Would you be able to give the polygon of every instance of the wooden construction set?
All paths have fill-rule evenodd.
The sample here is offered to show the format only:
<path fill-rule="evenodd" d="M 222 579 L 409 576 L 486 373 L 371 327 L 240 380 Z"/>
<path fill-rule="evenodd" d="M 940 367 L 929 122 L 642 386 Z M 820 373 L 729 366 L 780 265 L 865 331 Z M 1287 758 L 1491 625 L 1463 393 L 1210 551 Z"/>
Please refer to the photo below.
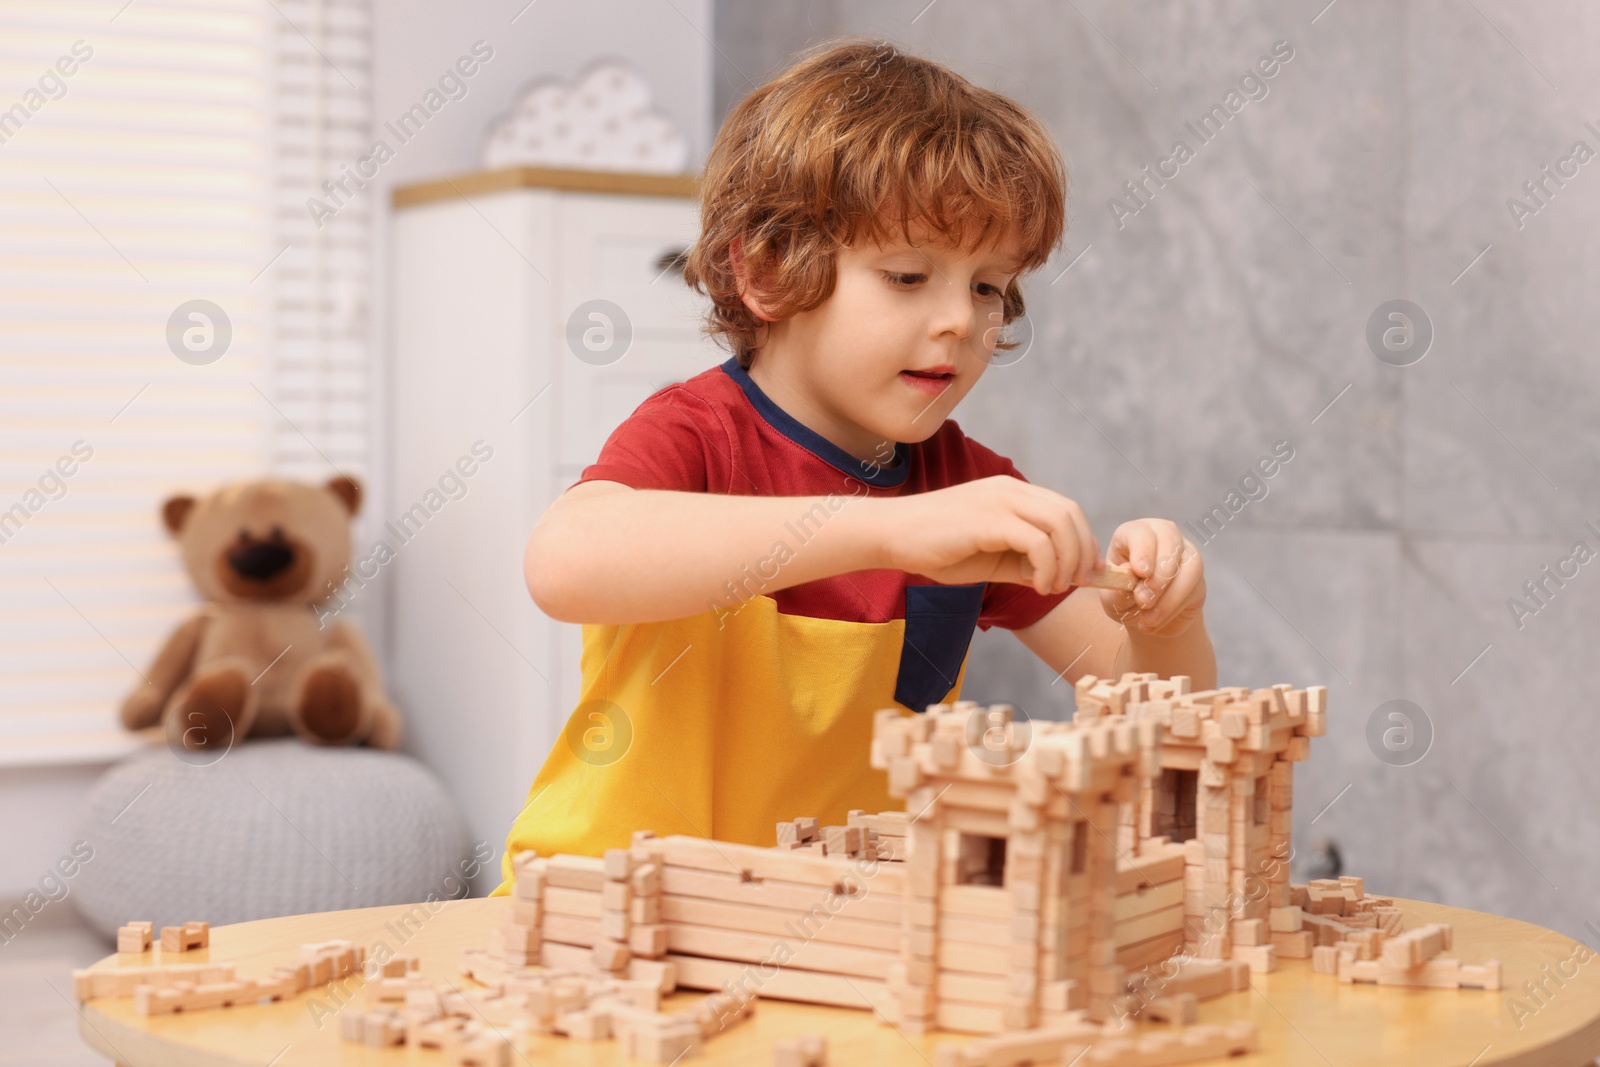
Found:
<path fill-rule="evenodd" d="M 505 922 L 487 948 L 464 950 L 461 970 L 485 988 L 445 992 L 391 960 L 368 988 L 369 1011 L 346 1010 L 340 1030 L 351 1041 L 440 1047 L 461 1064 L 510 1064 L 513 1050 L 535 1034 L 617 1040 L 629 1056 L 668 1064 L 753 1012 L 758 996 L 867 1010 L 909 1034 L 946 1030 L 985 1036 L 937 1048 L 937 1067 L 999 1067 L 1038 1061 L 1148 1067 L 1244 1053 L 1257 1047 L 1253 1024 L 1197 1025 L 1197 1001 L 1248 988 L 1250 976 L 1298 958 L 1339 981 L 1430 987 L 1499 989 L 1500 964 L 1469 965 L 1448 956 L 1452 930 L 1439 924 L 1406 931 L 1392 899 L 1366 895 L 1362 878 L 1289 882 L 1293 767 L 1325 731 L 1326 689 L 1232 688 L 1190 693 L 1187 679 L 1130 673 L 1117 680 L 1082 678 L 1072 722 L 1028 722 L 1006 705 L 934 705 L 918 716 L 887 708 L 875 717 L 871 758 L 907 811 L 849 814 L 847 825 L 823 827 L 805 816 L 778 825 L 772 848 L 636 831 L 631 847 L 592 856 L 518 854 Z M 121 972 L 80 972 L 79 995 L 125 995 L 145 983 L 140 1011 L 212 1006 L 201 990 L 237 980 L 180 966 L 120 980 L 115 992 L 87 984 Z M 826 1060 L 826 1042 L 817 1037 L 778 1042 L 773 1061 L 783 1067 L 816 1067 Z M 676 990 L 713 991 L 687 1011 L 661 1011 L 661 996 Z M 278 970 L 259 995 L 300 981 Z M 1171 1024 L 1161 1028 L 1129 1026 L 1135 1017 Z M 129 944 L 150 944 L 147 923 Z"/>

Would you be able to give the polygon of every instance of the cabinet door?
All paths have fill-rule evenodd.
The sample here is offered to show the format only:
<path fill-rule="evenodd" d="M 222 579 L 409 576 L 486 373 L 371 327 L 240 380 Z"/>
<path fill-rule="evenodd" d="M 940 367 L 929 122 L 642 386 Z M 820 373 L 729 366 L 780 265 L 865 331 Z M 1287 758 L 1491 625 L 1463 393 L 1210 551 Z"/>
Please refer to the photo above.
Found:
<path fill-rule="evenodd" d="M 560 197 L 557 220 L 561 273 L 555 284 L 556 305 L 552 310 L 552 361 L 558 376 L 558 463 L 581 467 L 593 462 L 608 434 L 656 389 L 717 365 L 726 355 L 701 334 L 706 299 L 688 289 L 670 262 L 691 247 L 698 229 L 698 208 L 693 201 L 664 198 L 573 195 Z"/>

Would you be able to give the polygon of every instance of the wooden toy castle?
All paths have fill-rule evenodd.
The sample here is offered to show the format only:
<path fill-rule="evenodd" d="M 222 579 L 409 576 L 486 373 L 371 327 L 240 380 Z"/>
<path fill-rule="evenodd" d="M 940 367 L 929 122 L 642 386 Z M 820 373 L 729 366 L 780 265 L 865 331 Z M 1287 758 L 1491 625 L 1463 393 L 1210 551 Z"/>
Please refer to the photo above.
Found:
<path fill-rule="evenodd" d="M 908 811 L 850 817 L 851 826 L 831 828 L 827 840 L 805 841 L 807 819 L 780 825 L 777 848 L 637 833 L 633 848 L 593 857 L 517 857 L 513 913 L 501 945 L 513 963 L 574 967 L 596 963 L 616 974 L 650 960 L 670 962 L 676 986 L 701 989 L 748 988 L 768 997 L 874 1009 L 903 1028 L 993 1033 L 1113 1016 L 1130 972 L 1184 952 L 1200 961 L 1241 961 L 1270 970 L 1278 952 L 1310 957 L 1315 934 L 1306 932 L 1291 901 L 1288 866 L 1293 762 L 1307 758 L 1310 738 L 1325 732 L 1325 688 L 1235 688 L 1190 694 L 1187 679 L 1128 674 L 1118 681 L 1081 679 L 1072 722 L 1026 722 L 1005 705 L 934 705 L 919 716 L 889 708 L 876 714 L 871 758 Z"/>

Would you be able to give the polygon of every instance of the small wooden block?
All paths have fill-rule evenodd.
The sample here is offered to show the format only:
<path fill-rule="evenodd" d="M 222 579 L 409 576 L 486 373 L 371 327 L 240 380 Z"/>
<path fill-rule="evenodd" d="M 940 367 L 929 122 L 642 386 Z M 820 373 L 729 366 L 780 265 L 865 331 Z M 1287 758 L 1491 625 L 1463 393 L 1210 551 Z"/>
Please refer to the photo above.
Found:
<path fill-rule="evenodd" d="M 827 1060 L 827 1041 L 825 1035 L 800 1035 L 793 1038 L 781 1039 L 773 1044 L 773 1067 L 825 1067 Z"/>
<path fill-rule="evenodd" d="M 400 955 L 391 958 L 382 964 L 381 976 L 387 978 L 402 978 L 412 972 L 417 971 L 420 966 L 420 962 L 417 957 L 409 955 Z"/>
<path fill-rule="evenodd" d="M 117 953 L 140 953 L 151 950 L 154 934 L 153 922 L 137 921 L 122 925 L 117 932 Z"/>
<path fill-rule="evenodd" d="M 634 860 L 630 851 L 626 849 L 606 849 L 604 856 L 604 872 L 606 879 L 613 881 L 625 881 L 631 876 L 634 865 Z"/>
<path fill-rule="evenodd" d="M 391 1047 L 403 1044 L 405 1039 L 405 1028 L 403 1020 L 396 1012 L 370 1012 L 365 1014 L 363 1043 L 369 1047 Z"/>
<path fill-rule="evenodd" d="M 1270 943 L 1275 950 L 1277 958 L 1287 958 L 1302 959 L 1312 957 L 1315 946 L 1313 933 L 1306 930 L 1291 932 L 1272 932 Z"/>
<path fill-rule="evenodd" d="M 627 966 L 631 955 L 627 945 L 614 940 L 602 938 L 593 946 L 592 957 L 595 966 L 604 971 L 617 971 Z"/>
<path fill-rule="evenodd" d="M 633 898 L 633 889 L 629 881 L 607 881 L 602 888 L 601 899 L 602 908 L 606 910 L 624 911 L 628 909 Z"/>
<path fill-rule="evenodd" d="M 1257 946 L 1269 943 L 1269 930 L 1265 921 L 1260 919 L 1236 919 L 1232 924 L 1231 928 L 1235 944 L 1245 946 Z"/>
<path fill-rule="evenodd" d="M 1192 993 L 1181 993 L 1174 995 L 1156 997 L 1149 1002 L 1144 1013 L 1149 1019 L 1185 1026 L 1195 1023 L 1198 1015 L 1198 1004 L 1196 996 Z"/>
<path fill-rule="evenodd" d="M 1269 913 L 1269 922 L 1270 930 L 1275 933 L 1290 933 L 1299 932 L 1303 926 L 1303 913 L 1301 909 L 1293 906 L 1286 907 L 1272 908 Z"/>
<path fill-rule="evenodd" d="M 1248 946 L 1235 944 L 1232 950 L 1232 960 L 1245 962 L 1252 973 L 1267 973 L 1276 970 L 1276 950 L 1272 944 Z"/>

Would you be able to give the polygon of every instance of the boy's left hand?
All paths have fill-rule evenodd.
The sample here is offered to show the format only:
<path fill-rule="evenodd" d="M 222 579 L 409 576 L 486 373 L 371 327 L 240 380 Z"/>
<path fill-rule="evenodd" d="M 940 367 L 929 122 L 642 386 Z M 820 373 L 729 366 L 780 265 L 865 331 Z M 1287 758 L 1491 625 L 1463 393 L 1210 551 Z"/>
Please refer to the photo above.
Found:
<path fill-rule="evenodd" d="M 1141 579 L 1132 591 L 1101 589 L 1102 606 L 1109 617 L 1130 629 L 1149 636 L 1173 637 L 1183 633 L 1201 615 L 1206 593 L 1202 559 L 1196 547 L 1183 536 L 1178 526 L 1170 520 L 1148 518 L 1126 521 L 1115 530 L 1106 554 L 1106 563 L 1125 566 Z"/>

